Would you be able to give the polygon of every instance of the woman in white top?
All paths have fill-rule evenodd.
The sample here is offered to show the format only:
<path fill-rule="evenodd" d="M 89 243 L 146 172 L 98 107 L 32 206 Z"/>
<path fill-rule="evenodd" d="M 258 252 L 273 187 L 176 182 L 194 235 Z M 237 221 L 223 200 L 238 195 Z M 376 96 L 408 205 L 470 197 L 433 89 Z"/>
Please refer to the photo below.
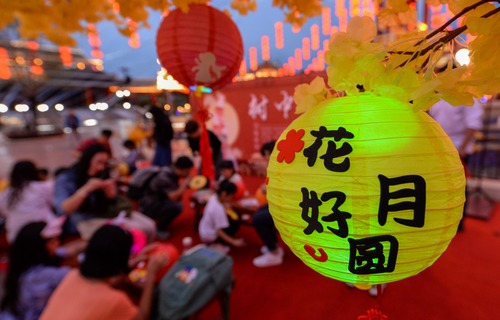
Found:
<path fill-rule="evenodd" d="M 10 186 L 0 194 L 0 214 L 6 217 L 6 223 L 7 239 L 9 243 L 12 243 L 21 228 L 31 222 L 42 221 L 47 222 L 56 218 L 53 209 L 53 194 L 54 186 L 53 181 L 39 181 L 39 176 L 38 171 L 34 163 L 28 160 L 24 160 L 16 162 L 10 174 Z"/>

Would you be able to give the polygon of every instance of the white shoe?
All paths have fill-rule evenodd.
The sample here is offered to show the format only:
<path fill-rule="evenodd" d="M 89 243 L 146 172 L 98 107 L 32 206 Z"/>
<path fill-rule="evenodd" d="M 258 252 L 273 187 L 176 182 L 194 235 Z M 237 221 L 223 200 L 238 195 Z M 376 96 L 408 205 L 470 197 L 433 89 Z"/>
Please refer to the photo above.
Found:
<path fill-rule="evenodd" d="M 279 254 L 273 254 L 269 252 L 265 253 L 260 256 L 253 259 L 253 264 L 257 267 L 265 267 L 274 266 L 282 264 L 283 260 L 283 256 Z"/>
<path fill-rule="evenodd" d="M 260 248 L 261 255 L 262 254 L 270 253 L 269 248 L 265 245 Z M 284 250 L 283 248 L 278 246 L 277 248 L 277 252 L 282 258 L 284 255 Z"/>
<path fill-rule="evenodd" d="M 370 295 L 370 296 L 374 297 L 378 296 L 378 292 L 377 285 L 373 285 L 368 291 Z M 388 284 L 382 284 L 381 287 L 381 293 L 379 294 L 383 294 L 387 285 Z"/>

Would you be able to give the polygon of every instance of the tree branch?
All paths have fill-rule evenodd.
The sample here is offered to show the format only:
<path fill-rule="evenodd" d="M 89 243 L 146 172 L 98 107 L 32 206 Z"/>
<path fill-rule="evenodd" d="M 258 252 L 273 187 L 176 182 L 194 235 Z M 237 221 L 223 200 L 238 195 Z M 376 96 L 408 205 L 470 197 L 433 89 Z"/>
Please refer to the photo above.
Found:
<path fill-rule="evenodd" d="M 443 46 L 457 37 L 467 29 L 467 24 L 460 27 L 450 31 L 446 33 L 446 35 L 442 37 L 437 41 L 431 44 L 416 54 L 416 52 L 395 52 L 398 54 L 411 55 L 411 57 L 406 61 L 397 66 L 396 68 L 401 67 L 410 62 L 427 53 L 432 50 L 438 49 Z M 413 46 L 416 46 L 424 41 L 432 38 L 432 37 L 440 32 L 444 32 L 446 27 L 457 18 L 462 15 L 466 12 L 471 10 L 477 7 L 478 3 L 463 9 L 461 12 L 442 26 L 418 42 Z M 500 7 L 498 7 L 485 14 L 480 17 L 483 18 L 487 18 L 499 12 L 500 12 Z M 427 63 L 421 66 L 423 69 Z M 481 2 L 487 1 L 486 0 L 482 0 Z M 468 8 L 471 8 L 466 11 L 464 11 Z"/>
<path fill-rule="evenodd" d="M 445 30 L 446 28 L 463 15 L 468 12 L 475 9 L 480 6 L 487 3 L 492 2 L 500 2 L 499 0 L 492 1 L 490 0 L 482 0 L 478 2 L 461 10 L 461 11 L 448 21 L 440 27 L 429 34 L 423 39 L 415 44 L 414 46 L 416 46 L 420 45 L 423 41 L 431 39 L 433 37 L 439 33 Z"/>

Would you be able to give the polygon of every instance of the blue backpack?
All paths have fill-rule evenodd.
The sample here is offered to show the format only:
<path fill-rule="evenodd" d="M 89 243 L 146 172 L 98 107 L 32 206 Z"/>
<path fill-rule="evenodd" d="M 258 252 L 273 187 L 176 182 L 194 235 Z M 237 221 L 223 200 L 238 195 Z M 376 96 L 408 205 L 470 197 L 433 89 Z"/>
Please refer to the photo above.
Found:
<path fill-rule="evenodd" d="M 224 319 L 228 319 L 229 315 L 229 300 L 233 284 L 233 274 L 232 270 L 233 262 L 232 258 L 221 252 L 200 245 L 195 247 L 183 254 L 162 279 L 160 282 L 158 290 L 157 313 L 157 319 L 166 320 L 174 320 L 186 318 L 201 309 L 217 295 L 222 298 L 221 305 Z"/>

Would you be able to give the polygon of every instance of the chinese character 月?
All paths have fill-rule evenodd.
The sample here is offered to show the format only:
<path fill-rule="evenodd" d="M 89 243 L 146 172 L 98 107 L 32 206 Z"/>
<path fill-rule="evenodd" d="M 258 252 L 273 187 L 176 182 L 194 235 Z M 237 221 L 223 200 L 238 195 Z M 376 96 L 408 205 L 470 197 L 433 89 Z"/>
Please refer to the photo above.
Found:
<path fill-rule="evenodd" d="M 381 190 L 378 217 L 378 221 L 381 226 L 385 225 L 387 221 L 388 212 L 393 212 L 409 210 L 413 210 L 413 219 L 394 218 L 394 221 L 406 226 L 420 228 L 424 226 L 425 219 L 426 197 L 426 182 L 421 176 L 415 175 L 409 175 L 393 178 L 388 178 L 382 175 L 378 175 Z M 404 184 L 413 184 L 414 188 L 400 188 L 395 191 L 390 191 L 391 187 L 403 185 Z M 405 198 L 414 198 L 414 201 L 402 201 L 390 204 L 389 205 L 390 200 L 395 200 L 402 199 Z"/>

